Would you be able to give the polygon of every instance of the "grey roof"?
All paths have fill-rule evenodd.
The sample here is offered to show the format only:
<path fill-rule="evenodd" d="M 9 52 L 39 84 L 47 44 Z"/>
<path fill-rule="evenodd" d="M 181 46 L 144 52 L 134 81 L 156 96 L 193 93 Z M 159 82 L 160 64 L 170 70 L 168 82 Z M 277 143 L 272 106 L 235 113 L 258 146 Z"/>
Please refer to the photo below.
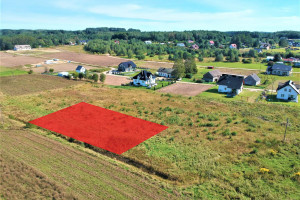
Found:
<path fill-rule="evenodd" d="M 175 70 L 171 68 L 159 68 L 157 72 L 160 72 L 170 74 Z"/>
<path fill-rule="evenodd" d="M 133 77 L 133 79 L 137 79 L 139 77 L 140 80 L 148 80 L 151 74 L 153 78 L 154 76 L 151 72 L 144 70 L 142 71 L 140 73 Z"/>
<path fill-rule="evenodd" d="M 218 70 L 213 70 L 206 73 L 212 74 L 210 75 L 213 77 L 219 77 L 223 74 Z"/>
<path fill-rule="evenodd" d="M 76 69 L 76 70 L 80 70 L 85 67 L 82 67 L 84 66 L 78 65 Z"/>
<path fill-rule="evenodd" d="M 245 78 L 245 81 L 249 80 L 247 79 L 251 80 L 252 79 L 256 81 L 256 82 L 260 81 L 260 79 L 257 75 L 257 74 L 254 73 L 250 75 Z"/>
<path fill-rule="evenodd" d="M 278 70 L 287 71 L 291 71 L 292 70 L 292 66 L 281 64 L 276 64 L 278 63 L 274 64 L 273 66 L 268 66 L 267 71 Z"/>
<path fill-rule="evenodd" d="M 294 83 L 294 82 L 290 80 L 284 83 L 279 83 L 278 86 L 277 91 L 289 85 L 299 94 L 300 94 L 299 89 L 300 89 L 300 85 Z"/>
<path fill-rule="evenodd" d="M 128 62 L 123 62 L 118 65 L 120 66 L 121 65 L 125 67 L 126 68 L 130 67 L 131 65 L 132 68 L 136 68 L 136 64 L 132 61 L 126 61 Z"/>
<path fill-rule="evenodd" d="M 240 89 L 242 87 L 244 80 L 244 76 L 233 75 L 227 74 L 222 74 L 222 75 L 217 83 L 219 85 L 225 85 L 229 88 L 234 89 Z"/>

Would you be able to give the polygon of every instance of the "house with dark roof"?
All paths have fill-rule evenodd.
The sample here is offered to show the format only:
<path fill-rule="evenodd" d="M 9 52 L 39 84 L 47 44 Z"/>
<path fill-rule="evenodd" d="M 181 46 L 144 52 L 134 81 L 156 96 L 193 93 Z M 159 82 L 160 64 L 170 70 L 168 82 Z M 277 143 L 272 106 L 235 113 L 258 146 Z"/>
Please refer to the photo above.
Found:
<path fill-rule="evenodd" d="M 213 70 L 211 71 L 210 71 L 203 75 L 203 80 L 207 82 L 217 82 L 221 76 L 223 74 L 218 70 Z"/>
<path fill-rule="evenodd" d="M 133 85 L 140 86 L 151 87 L 157 85 L 155 81 L 156 81 L 156 77 L 150 72 L 145 70 L 141 71 L 140 73 L 133 77 Z"/>
<path fill-rule="evenodd" d="M 255 51 L 258 53 L 262 53 L 262 49 L 258 48 L 254 48 L 254 52 Z"/>
<path fill-rule="evenodd" d="M 119 72 L 126 72 L 135 71 L 136 67 L 136 64 L 132 61 L 126 61 L 128 62 L 123 62 L 119 64 L 118 69 Z"/>
<path fill-rule="evenodd" d="M 76 69 L 76 72 L 79 73 L 85 73 L 86 71 L 86 70 L 83 66 L 79 65 L 78 65 Z"/>
<path fill-rule="evenodd" d="M 277 90 L 277 99 L 279 99 L 289 101 L 298 102 L 298 96 L 300 93 L 299 88 L 300 90 L 300 85 L 294 83 L 294 82 L 290 80 L 284 83 L 279 83 Z"/>
<path fill-rule="evenodd" d="M 269 50 L 271 47 L 271 45 L 267 43 L 261 43 L 260 48 L 263 49 Z"/>
<path fill-rule="evenodd" d="M 245 85 L 255 86 L 260 84 L 261 79 L 257 76 L 258 75 L 254 73 L 246 77 L 244 81 Z"/>
<path fill-rule="evenodd" d="M 219 79 L 217 83 L 218 85 L 218 92 L 232 94 L 232 95 L 236 95 L 243 91 L 244 76 L 234 75 L 226 74 L 222 74 L 222 75 Z"/>
<path fill-rule="evenodd" d="M 291 75 L 292 71 L 292 66 L 281 64 L 276 63 L 272 66 L 268 66 L 266 72 L 267 74 L 278 75 L 283 76 L 287 76 Z"/>
<path fill-rule="evenodd" d="M 175 69 L 169 68 L 159 68 L 157 72 L 158 76 L 169 78 L 173 78 L 172 73 L 174 70 Z"/>

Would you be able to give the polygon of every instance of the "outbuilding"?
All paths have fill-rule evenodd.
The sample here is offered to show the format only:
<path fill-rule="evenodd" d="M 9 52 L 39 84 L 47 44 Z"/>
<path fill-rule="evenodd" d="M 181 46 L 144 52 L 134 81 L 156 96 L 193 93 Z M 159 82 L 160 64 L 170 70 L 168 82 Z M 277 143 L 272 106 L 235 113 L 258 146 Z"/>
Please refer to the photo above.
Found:
<path fill-rule="evenodd" d="M 78 66 L 76 69 L 76 72 L 79 73 L 85 73 L 86 71 L 86 70 L 83 66 L 79 65 Z"/>
<path fill-rule="evenodd" d="M 258 75 L 254 73 L 250 75 L 245 78 L 245 85 L 255 86 L 260 84 L 261 79 L 257 76 Z"/>

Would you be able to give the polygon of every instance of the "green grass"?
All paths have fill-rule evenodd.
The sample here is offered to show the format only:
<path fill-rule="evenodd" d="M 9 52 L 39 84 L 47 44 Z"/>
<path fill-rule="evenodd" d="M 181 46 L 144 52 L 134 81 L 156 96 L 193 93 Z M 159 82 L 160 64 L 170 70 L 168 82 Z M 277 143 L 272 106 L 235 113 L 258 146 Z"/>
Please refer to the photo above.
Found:
<path fill-rule="evenodd" d="M 250 69 L 260 70 L 265 71 L 267 67 L 265 64 L 261 63 L 255 63 L 245 64 L 241 62 L 200 62 L 196 65 L 201 66 L 209 66 L 220 67 L 233 68 Z"/>
<path fill-rule="evenodd" d="M 12 76 L 25 74 L 29 73 L 26 71 L 21 69 L 13 68 L 4 67 L 0 66 L 0 76 Z"/>

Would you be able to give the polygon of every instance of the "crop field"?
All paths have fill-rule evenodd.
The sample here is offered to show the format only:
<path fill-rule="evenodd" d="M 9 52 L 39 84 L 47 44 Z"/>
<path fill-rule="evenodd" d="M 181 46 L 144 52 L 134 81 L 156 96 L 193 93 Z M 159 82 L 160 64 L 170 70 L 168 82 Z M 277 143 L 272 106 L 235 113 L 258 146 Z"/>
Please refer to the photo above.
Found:
<path fill-rule="evenodd" d="M 116 88 L 107 86 L 99 87 L 94 84 L 87 83 L 58 90 L 45 91 L 38 94 L 22 96 L 4 96 L 2 105 L 5 117 L 4 121 L 11 119 L 26 122 L 80 102 L 84 102 L 164 125 L 168 126 L 168 129 L 133 148 L 119 156 L 108 154 L 118 160 L 127 163 L 136 163 L 142 169 L 150 173 L 150 177 L 158 179 L 165 189 L 183 197 L 208 199 L 215 198 L 236 198 L 245 199 L 249 198 L 284 199 L 294 199 L 298 197 L 299 178 L 297 174 L 299 167 L 297 151 L 300 135 L 300 128 L 297 122 L 300 116 L 299 107 L 290 106 L 294 103 L 278 104 L 262 102 L 250 103 L 239 98 L 215 97 L 211 89 L 193 97 L 165 94 L 150 90 L 134 88 L 129 89 L 120 87 Z M 35 145 L 27 143 L 27 138 L 22 146 L 11 152 L 24 150 L 28 146 L 31 150 L 23 154 L 24 160 L 37 168 L 42 169 L 44 173 L 58 176 L 53 178 L 58 182 L 66 178 L 68 191 L 77 187 L 81 194 L 91 193 L 95 197 L 94 191 L 101 189 L 100 184 L 105 184 L 106 178 L 99 182 L 86 174 L 94 176 L 115 173 L 118 178 L 118 172 L 103 172 L 103 170 L 110 170 L 111 166 L 104 168 L 95 161 L 90 161 L 88 156 L 77 153 L 73 154 L 73 144 L 54 135 L 45 133 L 47 142 Z M 289 118 L 289 123 L 286 142 L 282 142 L 286 118 Z M 55 138 L 62 141 L 66 144 L 62 151 L 60 147 L 56 148 Z M 100 149 L 95 149 L 102 160 L 106 157 L 107 153 Z M 114 183 L 108 182 L 108 187 L 107 191 L 116 191 Z M 32 127 L 26 130 L 42 134 L 43 130 Z M 89 167 L 90 164 L 93 169 L 83 172 L 83 166 Z M 5 129 L 11 128 L 14 124 L 3 124 Z M 245 97 L 253 95 L 248 91 L 244 90 Z M 46 157 L 35 159 L 34 155 L 39 154 Z M 24 140 L 13 138 L 10 142 Z M 69 158 L 61 157 L 66 154 L 71 154 Z M 263 172 L 261 168 L 267 168 L 269 172 Z M 58 162 L 66 163 L 68 167 L 60 168 L 65 165 Z M 55 151 L 49 154 L 42 151 Z M 130 191 L 124 189 L 130 196 Z M 48 167 L 55 164 L 55 168 Z M 48 136 L 53 139 L 48 141 Z M 95 168 L 100 172 L 94 172 Z M 19 84 L 15 86 L 21 88 Z M 31 140 L 39 136 L 34 136 Z"/>
<path fill-rule="evenodd" d="M 16 55 L 8 53 L 1 51 L 0 54 L 0 66 L 9 67 L 13 67 L 23 65 L 34 64 L 39 63 L 45 60 L 46 59 L 34 57 L 28 56 Z"/>
<path fill-rule="evenodd" d="M 120 163 L 101 155 L 86 151 L 81 145 L 69 145 L 44 136 L 30 131 L 15 130 L 1 132 L 1 148 L 5 149 L 4 153 L 1 157 L 1 166 L 4 166 L 4 174 L 1 174 L 5 190 L 1 192 L 4 198 L 13 199 L 23 199 L 24 197 L 40 199 L 133 199 L 175 199 L 175 196 L 165 191 L 157 184 L 142 173 L 138 175 L 130 167 Z"/>
<path fill-rule="evenodd" d="M 80 82 L 78 81 L 68 80 L 60 77 L 47 75 L 38 75 L 33 74 L 29 75 L 9 76 L 0 77 L 0 92 L 6 95 L 10 95 L 14 96 L 34 93 L 52 89 L 62 88 L 74 85 L 80 84 Z"/>
<path fill-rule="evenodd" d="M 122 84 L 126 84 L 132 81 L 127 78 L 129 77 L 124 76 L 108 75 L 106 75 L 105 84 L 109 85 L 120 86 Z"/>
<path fill-rule="evenodd" d="M 158 91 L 163 93 L 167 93 L 180 95 L 189 96 L 195 96 L 208 89 L 212 87 L 212 85 L 199 84 L 181 83 L 176 83 L 162 88 L 159 90 Z"/>

